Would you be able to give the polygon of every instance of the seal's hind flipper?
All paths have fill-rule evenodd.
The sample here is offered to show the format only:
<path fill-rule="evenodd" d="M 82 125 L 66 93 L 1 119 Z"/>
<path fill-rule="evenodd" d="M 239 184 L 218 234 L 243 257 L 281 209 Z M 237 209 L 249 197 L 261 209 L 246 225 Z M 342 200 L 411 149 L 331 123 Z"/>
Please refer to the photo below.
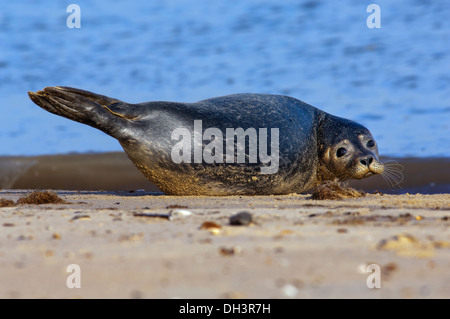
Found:
<path fill-rule="evenodd" d="M 75 121 L 95 127 L 116 138 L 120 138 L 123 132 L 124 125 L 114 125 L 118 121 L 132 121 L 135 117 L 129 116 L 124 112 L 127 108 L 127 104 L 116 99 L 86 91 L 74 88 L 66 87 L 46 87 L 42 91 L 32 92 L 28 92 L 30 99 L 36 104 L 42 108 L 54 114 L 62 116 Z"/>
<path fill-rule="evenodd" d="M 130 109 L 128 104 L 116 99 L 106 96 L 83 90 L 75 88 L 59 86 L 55 89 L 64 91 L 66 94 L 79 95 L 99 105 L 114 115 L 123 118 L 130 120 L 133 120 L 139 117 L 129 114 Z"/>
<path fill-rule="evenodd" d="M 102 106 L 109 105 L 116 102 L 121 102 L 116 99 L 84 90 L 70 87 L 60 86 L 56 86 L 58 87 L 49 87 L 44 89 L 43 91 L 46 92 L 52 91 L 55 95 L 56 94 L 63 92 L 66 96 L 69 95 L 76 96 L 80 97 L 81 96 L 94 102 Z"/>

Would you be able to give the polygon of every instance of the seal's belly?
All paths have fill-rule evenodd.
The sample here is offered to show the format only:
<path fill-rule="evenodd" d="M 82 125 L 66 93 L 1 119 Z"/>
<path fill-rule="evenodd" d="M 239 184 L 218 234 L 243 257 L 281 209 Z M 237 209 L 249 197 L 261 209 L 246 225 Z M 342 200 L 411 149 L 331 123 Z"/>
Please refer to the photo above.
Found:
<path fill-rule="evenodd" d="M 140 143 L 121 143 L 128 156 L 139 170 L 152 182 L 167 194 L 182 195 L 215 195 L 213 196 L 240 194 L 254 195 L 299 193 L 307 190 L 313 186 L 316 174 L 317 158 L 315 144 L 315 138 L 299 136 L 299 134 L 285 134 L 281 137 L 273 132 L 269 134 L 253 134 L 249 131 L 241 129 L 247 133 L 245 138 L 236 137 L 227 145 L 227 137 L 217 138 L 218 131 L 215 138 L 211 140 L 194 141 L 195 130 L 183 137 L 161 143 L 161 136 L 158 145 L 149 141 L 147 145 Z M 292 138 L 301 138 L 305 140 L 299 143 L 291 141 Z"/>
<path fill-rule="evenodd" d="M 262 175 L 258 173 L 252 173 L 247 170 L 240 169 L 239 167 L 225 166 L 201 166 L 195 167 L 191 166 L 179 167 L 177 171 L 155 165 L 143 165 L 143 161 L 133 161 L 136 167 L 152 182 L 162 191 L 169 195 L 206 195 L 213 196 L 236 195 L 261 195 L 280 194 L 299 193 L 307 190 L 313 186 L 313 182 L 315 178 L 315 172 L 312 171 L 305 175 L 306 182 L 300 180 L 296 182 L 292 180 L 288 180 L 280 174 Z"/>

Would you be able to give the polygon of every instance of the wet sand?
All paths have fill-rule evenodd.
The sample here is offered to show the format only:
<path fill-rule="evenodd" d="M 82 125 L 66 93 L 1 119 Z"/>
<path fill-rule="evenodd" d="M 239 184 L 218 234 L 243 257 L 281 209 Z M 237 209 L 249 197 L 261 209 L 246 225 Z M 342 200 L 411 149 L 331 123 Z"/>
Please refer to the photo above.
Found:
<path fill-rule="evenodd" d="M 103 192 L 63 190 L 56 193 L 67 203 L 38 205 L 26 204 L 0 208 L 0 283 L 0 298 L 450 298 L 450 195 L 391 195 L 371 194 L 361 198 L 338 200 L 312 200 L 309 195 L 204 197 L 165 196 L 161 194 L 141 191 Z M 70 274 L 66 268 L 72 264 L 79 264 L 81 288 L 67 288 L 66 281 Z M 254 222 L 245 226 L 231 226 L 229 216 L 242 211 L 251 212 Z M 369 265 L 380 266 L 380 288 L 368 288 L 367 280 L 371 274 Z M 1 190 L 0 197 L 15 203 L 29 192 L 25 190 Z"/>
<path fill-rule="evenodd" d="M 449 163 L 447 159 L 402 159 L 405 177 L 403 188 L 387 189 L 384 181 L 370 178 L 355 185 L 369 193 L 364 197 L 339 200 L 313 200 L 310 195 L 205 197 L 199 196 L 166 196 L 146 181 L 122 153 L 79 154 L 30 158 L 0 158 L 0 168 L 10 167 L 15 170 L 2 171 L 3 188 L 0 192 L 0 276 L 0 298 L 450 298 L 450 224 Z M 64 203 L 38 205 L 21 203 L 23 198 L 36 189 L 54 189 Z M 229 221 L 230 215 L 244 211 L 251 213 L 254 220 L 249 226 L 232 226 Z M 70 273 L 66 268 L 72 264 L 79 265 L 81 288 L 68 288 L 66 281 Z M 389 194 L 417 189 L 423 194 Z M 380 277 L 368 277 L 373 274 L 370 267 L 379 267 Z M 370 288 L 378 279 L 382 287 Z M 424 195 L 435 192 L 443 194 Z"/>
<path fill-rule="evenodd" d="M 149 191 L 158 191 L 157 187 L 145 179 L 122 151 L 113 153 L 56 155 L 31 157 L 0 157 L 0 188 L 15 189 L 54 189 L 77 190 L 136 190 L 141 189 Z M 369 192 L 379 191 L 391 194 L 418 193 L 427 194 L 450 193 L 450 158 L 382 158 L 383 161 L 390 160 L 396 161 L 404 167 L 403 171 L 404 179 L 400 185 L 392 187 L 380 176 L 375 176 L 359 181 L 350 181 L 350 186 Z"/>

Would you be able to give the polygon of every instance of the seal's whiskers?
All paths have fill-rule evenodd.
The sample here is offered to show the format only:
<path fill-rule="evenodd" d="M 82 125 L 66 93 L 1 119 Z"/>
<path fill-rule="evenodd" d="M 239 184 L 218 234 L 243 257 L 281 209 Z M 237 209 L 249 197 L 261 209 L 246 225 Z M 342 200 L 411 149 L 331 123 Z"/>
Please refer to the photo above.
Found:
<path fill-rule="evenodd" d="M 390 187 L 393 188 L 397 187 L 401 188 L 401 187 L 400 183 L 403 181 L 404 177 L 402 172 L 403 172 L 404 167 L 396 161 L 394 160 L 389 160 L 383 163 L 385 168 L 384 172 L 381 174 L 383 178 Z"/>

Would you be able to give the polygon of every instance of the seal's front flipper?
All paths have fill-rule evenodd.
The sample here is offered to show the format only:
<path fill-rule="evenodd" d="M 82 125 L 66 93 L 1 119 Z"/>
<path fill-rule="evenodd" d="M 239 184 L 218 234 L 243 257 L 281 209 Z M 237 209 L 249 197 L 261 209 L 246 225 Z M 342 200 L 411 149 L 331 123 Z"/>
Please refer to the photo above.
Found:
<path fill-rule="evenodd" d="M 125 131 L 123 122 L 132 121 L 138 117 L 127 114 L 128 104 L 113 98 L 74 88 L 66 87 L 47 87 L 41 91 L 35 92 L 28 92 L 30 99 L 36 104 L 42 108 L 50 112 L 84 124 L 86 124 L 101 130 L 110 135 L 116 138 L 120 138 Z M 122 123 L 119 126 L 118 121 Z"/>

